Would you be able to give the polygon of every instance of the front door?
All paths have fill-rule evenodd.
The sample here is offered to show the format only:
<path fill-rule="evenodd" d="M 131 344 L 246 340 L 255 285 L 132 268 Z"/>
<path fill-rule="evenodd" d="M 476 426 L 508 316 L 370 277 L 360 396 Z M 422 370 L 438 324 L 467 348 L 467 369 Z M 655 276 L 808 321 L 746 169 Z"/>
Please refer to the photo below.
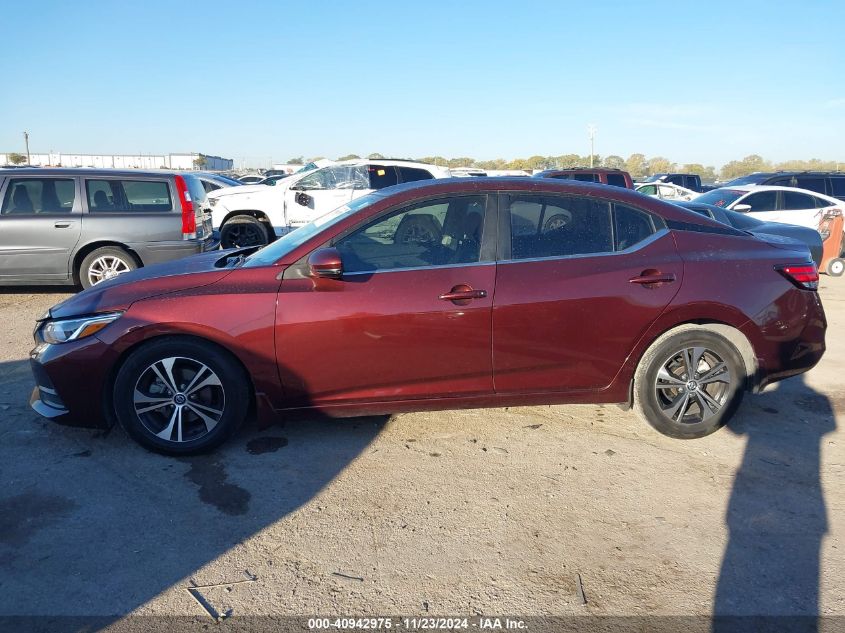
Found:
<path fill-rule="evenodd" d="M 289 268 L 281 285 L 276 320 L 276 355 L 282 381 L 292 406 L 320 406 L 361 401 L 393 401 L 438 397 L 474 396 L 492 393 L 491 310 L 496 271 L 492 248 L 482 250 L 482 243 L 493 243 L 496 221 L 485 221 L 487 195 L 469 195 L 423 202 L 387 212 L 332 241 L 342 255 L 344 271 L 341 279 L 315 279 L 302 272 L 302 266 Z"/>
<path fill-rule="evenodd" d="M 73 178 L 22 177 L 7 179 L 2 194 L 2 205 L 0 209 L 0 281 L 36 280 L 43 281 L 66 281 L 69 277 L 71 255 L 80 238 L 82 218 L 76 182 Z"/>
<path fill-rule="evenodd" d="M 680 289 L 683 268 L 672 238 L 660 219 L 641 210 L 588 197 L 560 195 L 513 194 L 501 197 L 502 212 L 509 212 L 511 237 L 503 235 L 499 242 L 504 261 L 499 262 L 493 312 L 493 358 L 496 393 L 554 392 L 604 388 L 611 383 L 639 338 L 664 309 Z"/>

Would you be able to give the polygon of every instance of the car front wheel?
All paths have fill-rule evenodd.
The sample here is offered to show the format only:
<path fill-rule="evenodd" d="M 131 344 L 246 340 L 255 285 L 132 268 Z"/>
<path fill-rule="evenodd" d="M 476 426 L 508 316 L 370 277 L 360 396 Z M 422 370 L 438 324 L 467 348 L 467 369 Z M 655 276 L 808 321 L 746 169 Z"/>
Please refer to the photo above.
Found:
<path fill-rule="evenodd" d="M 690 329 L 671 334 L 656 342 L 644 355 L 636 371 L 634 386 L 634 408 L 638 415 L 662 434 L 679 439 L 699 438 L 713 433 L 729 421 L 739 406 L 744 392 L 746 377 L 745 367 L 739 353 L 732 343 L 718 333 L 702 329 Z"/>
<path fill-rule="evenodd" d="M 268 231 L 264 224 L 256 218 L 249 215 L 239 215 L 228 220 L 220 229 L 221 247 L 224 249 L 250 247 L 253 246 L 262 246 L 269 243 L 269 238 Z"/>
<path fill-rule="evenodd" d="M 167 338 L 145 344 L 133 352 L 119 370 L 113 390 L 114 407 L 118 420 L 130 436 L 148 449 L 168 454 L 182 455 L 206 452 L 222 444 L 241 426 L 247 414 L 250 394 L 247 377 L 239 364 L 224 351 L 213 345 L 193 339 Z"/>

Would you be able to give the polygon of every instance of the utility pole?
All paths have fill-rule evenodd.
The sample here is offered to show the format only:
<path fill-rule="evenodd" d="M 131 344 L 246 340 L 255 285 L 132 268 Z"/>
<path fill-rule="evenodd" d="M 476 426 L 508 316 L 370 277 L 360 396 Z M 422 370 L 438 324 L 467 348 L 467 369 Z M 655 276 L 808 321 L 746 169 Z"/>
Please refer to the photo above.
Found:
<path fill-rule="evenodd" d="M 27 158 L 27 165 L 31 164 L 30 158 L 29 143 L 29 136 L 27 131 L 24 131 L 23 134 L 25 141 L 26 150 Z"/>
<path fill-rule="evenodd" d="M 590 142 L 590 167 L 592 168 L 594 165 L 594 141 L 597 130 L 596 126 L 593 124 L 588 124 L 587 129 Z"/>

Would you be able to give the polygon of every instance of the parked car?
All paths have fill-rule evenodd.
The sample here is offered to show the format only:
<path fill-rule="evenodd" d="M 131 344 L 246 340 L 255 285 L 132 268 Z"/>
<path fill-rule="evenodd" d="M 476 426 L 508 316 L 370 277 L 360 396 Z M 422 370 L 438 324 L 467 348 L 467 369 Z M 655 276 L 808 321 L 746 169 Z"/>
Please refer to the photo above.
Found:
<path fill-rule="evenodd" d="M 697 200 L 675 202 L 680 206 L 716 220 L 737 229 L 749 232 L 765 240 L 767 236 L 775 236 L 794 240 L 806 246 L 817 268 L 821 266 L 823 251 L 822 237 L 816 229 L 777 222 L 766 222 L 753 217 L 747 214 L 729 210 L 709 204 L 701 203 Z"/>
<path fill-rule="evenodd" d="M 743 185 L 732 187 L 725 187 L 702 194 L 695 201 L 748 214 L 752 217 L 769 222 L 779 222 L 812 228 L 818 230 L 820 222 L 826 212 L 845 209 L 845 203 L 838 199 L 811 191 L 791 187 L 773 186 Z"/>
<path fill-rule="evenodd" d="M 218 189 L 236 186 L 242 186 L 245 184 L 235 179 L 221 174 L 206 172 L 196 172 L 196 176 L 201 182 L 207 194 Z"/>
<path fill-rule="evenodd" d="M 216 191 L 209 196 L 213 211 L 213 227 L 219 229 L 223 248 L 250 246 L 267 244 L 278 235 L 305 224 L 334 208 L 373 191 L 403 182 L 449 177 L 449 169 L 412 161 L 355 159 L 292 175 L 280 181 L 273 187 L 251 186 Z"/>
<path fill-rule="evenodd" d="M 634 188 L 634 183 L 629 173 L 623 170 L 606 168 L 570 168 L 566 169 L 552 169 L 539 172 L 533 175 L 539 177 L 561 179 L 568 179 L 585 182 L 592 182 L 632 189 Z"/>
<path fill-rule="evenodd" d="M 695 192 L 700 193 L 713 189 L 715 187 L 702 184 L 700 175 L 687 173 L 657 173 L 645 179 L 644 183 L 667 183 L 676 185 Z"/>
<path fill-rule="evenodd" d="M 337 416 L 474 407 L 613 402 L 632 407 L 659 432 L 681 439 L 705 436 L 729 421 L 745 392 L 811 369 L 823 355 L 826 320 L 817 288 L 818 272 L 802 246 L 760 239 L 683 208 L 620 188 L 543 178 L 455 178 L 398 185 L 354 199 L 267 246 L 211 253 L 130 273 L 63 301 L 38 322 L 31 360 L 36 382 L 31 403 L 41 415 L 66 423 L 107 425 L 112 414 L 138 442 L 154 450 L 178 455 L 212 449 L 232 435 L 252 408 L 264 424 L 291 410 L 309 410 Z"/>
<path fill-rule="evenodd" d="M 239 177 L 238 180 L 243 184 L 252 185 L 257 184 L 264 180 L 264 176 L 259 174 L 250 174 Z"/>
<path fill-rule="evenodd" d="M 838 171 L 832 172 L 810 171 L 788 172 L 782 171 L 780 172 L 760 172 L 734 179 L 722 186 L 726 188 L 734 188 L 738 186 L 751 185 L 783 186 L 799 188 L 827 195 L 845 201 L 845 172 Z"/>
<path fill-rule="evenodd" d="M 660 198 L 672 202 L 681 200 L 688 201 L 695 198 L 700 195 L 696 192 L 681 186 L 669 183 L 648 183 L 635 186 L 635 190 L 642 194 Z"/>
<path fill-rule="evenodd" d="M 201 182 L 193 172 L 184 172 L 64 168 L 0 170 L 0 285 L 27 284 L 80 284 L 85 288 L 141 266 L 178 259 L 215 248 L 205 192 Z"/>

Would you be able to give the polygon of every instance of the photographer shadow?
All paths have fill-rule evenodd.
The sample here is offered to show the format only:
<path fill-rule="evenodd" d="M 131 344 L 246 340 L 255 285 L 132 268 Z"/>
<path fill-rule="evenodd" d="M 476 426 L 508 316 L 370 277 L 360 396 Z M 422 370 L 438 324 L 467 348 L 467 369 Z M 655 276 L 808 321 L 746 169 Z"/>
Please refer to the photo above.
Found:
<path fill-rule="evenodd" d="M 817 631 L 819 627 L 820 549 L 828 524 L 821 479 L 821 448 L 824 436 L 836 429 L 833 406 L 827 396 L 816 391 L 801 376 L 783 382 L 773 391 L 750 398 L 728 429 L 747 438 L 744 456 L 736 475 L 726 515 L 729 539 L 722 561 L 714 599 L 713 631 Z"/>

